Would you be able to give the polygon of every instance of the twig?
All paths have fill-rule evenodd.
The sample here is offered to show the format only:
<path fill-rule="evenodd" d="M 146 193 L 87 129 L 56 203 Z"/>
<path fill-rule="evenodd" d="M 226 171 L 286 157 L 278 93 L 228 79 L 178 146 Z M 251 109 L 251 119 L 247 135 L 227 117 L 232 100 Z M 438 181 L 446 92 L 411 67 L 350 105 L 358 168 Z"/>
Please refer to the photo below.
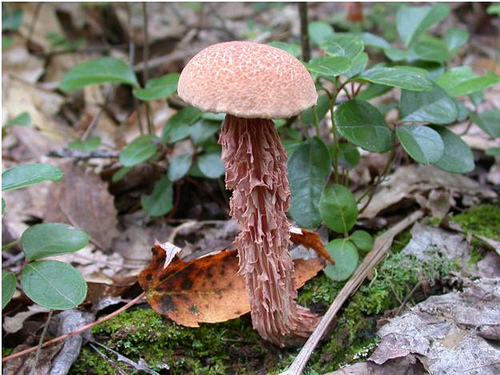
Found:
<path fill-rule="evenodd" d="M 144 291 L 138 296 L 134 299 L 119 309 L 108 315 L 96 321 L 83 326 L 73 331 L 55 338 L 46 342 L 41 345 L 42 348 L 53 344 L 66 339 L 73 336 L 81 333 L 97 325 L 114 317 L 120 313 L 126 310 L 140 301 L 145 295 Z M 25 355 L 37 350 L 39 346 L 36 346 L 13 354 L 9 356 L 2 358 L 2 362 L 6 362 L 13 359 L 18 358 Z"/>
<path fill-rule="evenodd" d="M 48 157 L 65 158 L 73 158 L 83 160 L 95 158 L 118 158 L 120 153 L 119 151 L 98 150 L 90 152 L 85 152 L 77 150 L 65 149 L 61 150 L 54 150 L 50 151 L 47 155 Z"/>
<path fill-rule="evenodd" d="M 52 317 L 53 311 L 54 310 L 50 310 L 46 321 L 45 323 L 40 337 L 35 356 L 35 359 L 31 367 L 30 374 L 30 375 L 34 375 L 35 373 L 42 347 L 42 344 L 47 332 L 50 321 Z"/>
<path fill-rule="evenodd" d="M 309 61 L 311 57 L 311 51 L 309 38 L 308 27 L 308 4 L 309 3 L 305 2 L 298 3 L 300 22 L 301 44 L 301 48 L 302 56 L 305 62 Z"/>
<path fill-rule="evenodd" d="M 94 351 L 111 365 L 115 370 L 118 374 L 122 375 L 126 375 L 126 372 L 125 372 L 113 361 L 105 354 L 100 351 L 93 343 L 89 343 L 89 345 Z"/>
<path fill-rule="evenodd" d="M 307 363 L 314 349 L 327 330 L 332 321 L 341 307 L 351 294 L 355 292 L 365 279 L 376 266 L 385 256 L 389 249 L 393 241 L 394 237 L 423 216 L 423 211 L 418 210 L 395 225 L 386 232 L 378 237 L 371 252 L 368 254 L 352 276 L 339 293 L 320 322 L 303 347 L 288 370 L 281 375 L 297 375 L 301 374 Z"/>
<path fill-rule="evenodd" d="M 147 6 L 147 2 L 142 2 L 143 16 L 144 39 L 143 48 L 143 60 L 144 64 L 143 71 L 143 79 L 145 85 L 149 79 L 149 68 L 148 64 L 149 54 L 149 38 L 148 25 Z M 154 130 L 151 113 L 151 108 L 149 102 L 146 102 L 146 116 L 148 128 L 148 134 L 154 134 Z"/>

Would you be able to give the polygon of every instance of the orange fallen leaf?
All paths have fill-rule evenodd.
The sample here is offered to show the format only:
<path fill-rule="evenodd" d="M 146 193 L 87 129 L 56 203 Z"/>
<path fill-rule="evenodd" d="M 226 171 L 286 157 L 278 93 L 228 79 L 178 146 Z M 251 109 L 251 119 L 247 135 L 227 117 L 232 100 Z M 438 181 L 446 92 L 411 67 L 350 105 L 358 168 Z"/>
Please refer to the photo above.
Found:
<path fill-rule="evenodd" d="M 335 265 L 335 261 L 325 248 L 318 233 L 313 232 L 305 229 L 301 229 L 298 231 L 290 231 L 290 234 L 292 242 L 300 244 L 309 249 L 313 249 L 317 254 L 319 256 L 327 260 L 333 265 Z"/>
<path fill-rule="evenodd" d="M 237 250 L 223 251 L 214 255 L 210 255 L 188 262 L 176 257 L 171 263 L 166 266 L 165 261 L 167 255 L 165 249 L 169 249 L 167 244 L 162 245 L 157 243 L 152 249 L 153 258 L 149 267 L 141 272 L 138 278 L 139 283 L 145 291 L 148 302 L 153 309 L 161 314 L 166 315 L 179 324 L 190 327 L 198 327 L 200 323 L 211 323 L 222 322 L 236 318 L 250 311 L 250 305 L 243 277 L 237 274 L 238 266 Z M 299 289 L 306 281 L 315 276 L 324 266 L 324 262 L 319 258 L 305 260 L 303 259 L 294 260 L 296 284 Z"/>

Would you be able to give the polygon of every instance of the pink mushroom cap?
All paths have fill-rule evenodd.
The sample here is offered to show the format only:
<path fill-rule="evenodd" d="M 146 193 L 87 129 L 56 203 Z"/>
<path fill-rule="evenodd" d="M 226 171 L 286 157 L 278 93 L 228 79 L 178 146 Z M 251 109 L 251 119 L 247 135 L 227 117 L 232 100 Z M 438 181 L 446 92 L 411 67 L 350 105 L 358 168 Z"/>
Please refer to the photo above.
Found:
<path fill-rule="evenodd" d="M 299 60 L 284 50 L 258 43 L 241 41 L 220 43 L 207 47 L 192 58 L 183 70 L 179 79 L 178 88 L 178 94 L 182 99 L 205 112 L 226 113 L 245 118 L 287 118 L 296 115 L 315 104 L 318 98 L 314 82 L 309 73 Z"/>

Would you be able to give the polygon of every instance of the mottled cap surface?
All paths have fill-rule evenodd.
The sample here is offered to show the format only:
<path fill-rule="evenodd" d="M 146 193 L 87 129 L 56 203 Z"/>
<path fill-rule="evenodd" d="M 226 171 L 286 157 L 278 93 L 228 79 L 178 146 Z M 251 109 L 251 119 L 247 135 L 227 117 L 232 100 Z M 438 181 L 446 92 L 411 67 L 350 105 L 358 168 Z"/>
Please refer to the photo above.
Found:
<path fill-rule="evenodd" d="M 181 98 L 192 105 L 206 112 L 226 113 L 245 118 L 286 118 L 296 115 L 315 104 L 317 100 L 317 94 L 314 83 L 309 73 L 299 60 L 290 54 L 280 49 L 257 43 L 236 41 L 216 44 L 208 47 L 200 52 L 191 59 L 182 72 L 178 84 L 178 93 Z"/>

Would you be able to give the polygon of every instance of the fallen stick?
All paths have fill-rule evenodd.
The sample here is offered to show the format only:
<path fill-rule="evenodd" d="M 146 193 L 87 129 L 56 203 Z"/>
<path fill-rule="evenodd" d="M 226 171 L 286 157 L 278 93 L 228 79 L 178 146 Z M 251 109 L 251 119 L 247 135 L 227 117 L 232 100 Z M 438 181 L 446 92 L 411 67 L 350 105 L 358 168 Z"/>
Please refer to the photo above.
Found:
<path fill-rule="evenodd" d="M 349 280 L 341 290 L 299 353 L 289 368 L 280 375 L 300 375 L 305 367 L 313 351 L 327 330 L 337 313 L 348 298 L 352 294 L 357 290 L 364 280 L 376 266 L 386 255 L 392 244 L 394 237 L 423 216 L 424 212 L 419 210 L 397 223 L 386 232 L 378 237 L 375 241 L 373 248 L 367 255 L 363 261 Z"/>

